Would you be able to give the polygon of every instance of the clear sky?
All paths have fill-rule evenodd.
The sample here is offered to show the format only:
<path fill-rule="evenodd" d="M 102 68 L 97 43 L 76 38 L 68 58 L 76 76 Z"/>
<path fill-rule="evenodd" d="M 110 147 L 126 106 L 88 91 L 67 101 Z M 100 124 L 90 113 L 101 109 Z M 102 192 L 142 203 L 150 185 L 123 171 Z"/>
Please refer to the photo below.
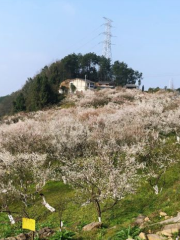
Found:
<path fill-rule="evenodd" d="M 180 23 L 180 0 L 0 0 L 0 96 L 8 94 L 21 88 L 29 77 L 36 75 L 40 69 L 54 61 L 58 60 L 71 53 L 83 53 L 94 52 L 102 56 L 102 46 L 104 27 L 104 16 L 113 20 L 112 34 L 117 37 L 112 38 L 112 42 L 116 45 L 112 45 L 112 61 L 118 60 L 126 62 L 130 67 L 143 73 L 144 78 L 143 83 L 146 89 L 150 87 L 162 87 L 167 86 L 172 79 L 175 87 L 176 88 L 180 87 L 180 33 L 179 29 Z"/>

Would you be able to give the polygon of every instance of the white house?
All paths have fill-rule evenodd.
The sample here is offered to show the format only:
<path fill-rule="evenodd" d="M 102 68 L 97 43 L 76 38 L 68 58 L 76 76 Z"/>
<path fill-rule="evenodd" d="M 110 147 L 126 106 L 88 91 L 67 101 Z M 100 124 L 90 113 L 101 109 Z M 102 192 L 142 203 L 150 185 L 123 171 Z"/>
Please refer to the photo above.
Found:
<path fill-rule="evenodd" d="M 59 93 L 62 93 L 62 91 L 64 92 L 65 87 L 67 91 L 71 93 L 72 92 L 76 92 L 78 91 L 83 92 L 88 89 L 93 89 L 95 88 L 95 84 L 94 82 L 87 79 L 84 79 L 77 78 L 73 79 L 68 79 L 64 81 L 60 84 L 60 88 Z"/>

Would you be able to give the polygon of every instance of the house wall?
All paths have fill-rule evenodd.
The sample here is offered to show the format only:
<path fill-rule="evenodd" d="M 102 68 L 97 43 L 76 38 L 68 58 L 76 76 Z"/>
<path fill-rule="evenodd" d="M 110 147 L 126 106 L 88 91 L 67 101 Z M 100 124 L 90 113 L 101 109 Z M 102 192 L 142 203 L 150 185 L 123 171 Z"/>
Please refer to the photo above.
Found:
<path fill-rule="evenodd" d="M 73 84 L 76 88 L 75 92 L 78 91 L 82 91 L 82 92 L 86 90 L 87 89 L 94 89 L 95 85 L 95 83 L 88 80 L 87 79 L 86 83 L 84 79 L 75 78 L 77 79 L 68 79 L 62 82 L 60 85 L 59 93 L 62 94 L 64 93 L 62 89 L 60 88 L 63 86 L 67 88 L 67 90 L 68 88 L 70 93 L 72 92 L 71 88 L 71 84 Z"/>
<path fill-rule="evenodd" d="M 80 79 L 74 79 L 72 82 L 76 88 L 76 91 L 85 91 L 86 87 L 85 81 L 84 81 Z"/>

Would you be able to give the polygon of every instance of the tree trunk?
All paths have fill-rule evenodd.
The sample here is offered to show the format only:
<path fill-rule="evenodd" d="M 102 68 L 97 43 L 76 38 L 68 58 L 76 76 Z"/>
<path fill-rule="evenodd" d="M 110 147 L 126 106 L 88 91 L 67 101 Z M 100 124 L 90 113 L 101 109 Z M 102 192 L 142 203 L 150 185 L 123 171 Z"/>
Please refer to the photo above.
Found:
<path fill-rule="evenodd" d="M 63 223 L 61 219 L 60 220 L 60 233 L 62 231 Z"/>
<path fill-rule="evenodd" d="M 96 198 L 94 201 L 98 215 L 98 219 L 100 223 L 101 221 L 101 215 L 102 211 L 101 213 L 101 208 L 98 200 Z"/>

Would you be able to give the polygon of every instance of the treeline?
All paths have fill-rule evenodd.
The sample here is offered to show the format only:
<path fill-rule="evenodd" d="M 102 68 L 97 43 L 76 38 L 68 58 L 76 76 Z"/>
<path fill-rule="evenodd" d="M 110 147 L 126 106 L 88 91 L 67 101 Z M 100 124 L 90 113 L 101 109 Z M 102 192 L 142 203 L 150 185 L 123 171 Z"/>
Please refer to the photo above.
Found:
<path fill-rule="evenodd" d="M 118 85 L 123 86 L 128 83 L 135 83 L 139 80 L 139 84 L 142 78 L 142 73 L 129 68 L 127 64 L 123 62 L 115 61 L 112 65 L 110 59 L 107 59 L 103 56 L 99 56 L 94 53 L 89 53 L 84 55 L 80 54 L 71 54 L 65 57 L 59 61 L 53 63 L 49 66 L 45 66 L 40 73 L 33 78 L 29 78 L 26 82 L 23 88 L 14 95 L 18 95 L 15 97 L 11 95 L 6 97 L 7 101 L 7 97 L 11 103 L 7 108 L 5 106 L 3 110 L 2 104 L 7 104 L 3 101 L 0 101 L 0 106 L 1 116 L 9 113 L 23 111 L 34 111 L 39 110 L 45 107 L 53 104 L 57 104 L 63 97 L 58 94 L 59 86 L 62 81 L 66 79 L 73 78 L 85 78 L 85 74 L 88 79 L 96 82 L 99 81 L 114 81 Z"/>
<path fill-rule="evenodd" d="M 19 93 L 19 91 L 18 91 L 16 92 L 15 92 L 10 95 L 5 96 L 1 97 L 0 98 L 0 117 L 5 116 L 3 115 L 8 115 L 13 114 L 13 101 L 15 101 Z"/>

